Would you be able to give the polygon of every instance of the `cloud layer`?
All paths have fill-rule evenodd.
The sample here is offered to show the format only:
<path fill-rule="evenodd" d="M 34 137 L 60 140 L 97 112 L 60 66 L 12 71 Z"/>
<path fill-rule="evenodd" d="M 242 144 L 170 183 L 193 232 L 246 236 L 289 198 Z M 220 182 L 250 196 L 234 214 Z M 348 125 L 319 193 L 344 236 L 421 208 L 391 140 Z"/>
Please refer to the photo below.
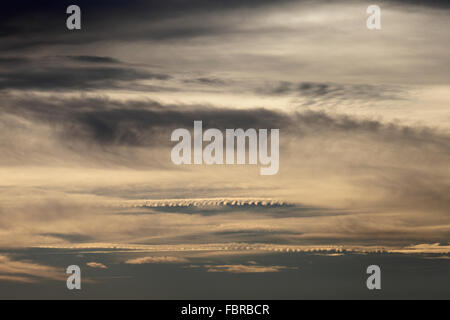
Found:
<path fill-rule="evenodd" d="M 450 40 L 442 30 L 449 30 L 449 3 L 442 1 L 381 1 L 382 30 L 371 32 L 365 25 L 367 3 L 363 1 L 205 1 L 130 1 L 125 5 L 109 1 L 78 1 L 82 11 L 82 29 L 71 32 L 65 26 L 67 2 L 27 2 L 4 4 L 0 13 L 0 234 L 0 280 L 22 284 L 61 279 L 58 263 L 29 258 L 25 250 L 62 251 L 77 259 L 94 275 L 124 276 L 124 270 L 182 269 L 219 277 L 234 274 L 282 275 L 299 271 L 275 259 L 251 264 L 247 256 L 273 256 L 305 253 L 333 260 L 376 253 L 422 257 L 447 256 L 450 236 L 450 135 L 448 59 Z M 179 128 L 193 129 L 193 121 L 202 120 L 204 128 L 280 129 L 280 169 L 277 175 L 262 178 L 256 165 L 212 166 L 175 166 L 170 159 L 172 130 Z"/>

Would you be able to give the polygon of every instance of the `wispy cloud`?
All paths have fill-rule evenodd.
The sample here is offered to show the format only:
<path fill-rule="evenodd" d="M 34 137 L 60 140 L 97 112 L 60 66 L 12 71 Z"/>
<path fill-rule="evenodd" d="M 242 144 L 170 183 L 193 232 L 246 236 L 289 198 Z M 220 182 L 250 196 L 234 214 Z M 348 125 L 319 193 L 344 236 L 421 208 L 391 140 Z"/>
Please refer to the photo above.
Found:
<path fill-rule="evenodd" d="M 185 263 L 189 261 L 185 258 L 173 256 L 147 256 L 145 257 L 141 257 L 125 261 L 126 264 L 149 264 L 168 263 Z"/>
<path fill-rule="evenodd" d="M 34 283 L 35 282 L 50 280 L 55 280 L 59 281 L 64 279 L 64 269 L 60 269 L 50 266 L 43 265 L 27 261 L 14 260 L 9 257 L 4 255 L 0 255 L 0 280 L 13 281 Z"/>
<path fill-rule="evenodd" d="M 240 273 L 266 273 L 279 272 L 283 270 L 289 269 L 288 267 L 280 266 L 265 266 L 247 265 L 243 265 L 240 264 L 236 265 L 205 265 L 207 272 L 217 272 Z"/>
<path fill-rule="evenodd" d="M 450 253 L 450 245 L 436 243 L 432 244 L 421 244 L 410 246 L 397 246 L 393 245 L 389 246 L 369 245 L 293 245 L 253 243 L 230 243 L 189 244 L 163 245 L 145 245 L 131 244 L 109 243 L 82 243 L 69 245 L 47 246 L 40 246 L 37 248 L 66 249 L 75 250 L 98 250 L 107 249 L 113 252 L 116 250 L 125 250 L 131 252 L 155 252 L 159 253 L 168 252 L 196 253 L 200 252 L 242 252 L 246 254 L 266 252 L 281 252 L 290 253 L 298 252 L 339 254 L 346 253 L 403 253 L 407 254 L 426 253 L 441 253 L 446 254 Z M 146 256 L 126 261 L 126 263 L 134 264 L 145 263 L 156 263 L 166 261 L 181 261 L 186 262 L 185 258 L 171 255 L 169 256 Z"/>
<path fill-rule="evenodd" d="M 90 262 L 86 263 L 86 265 L 92 268 L 107 269 L 108 267 L 102 263 L 96 262 Z"/>

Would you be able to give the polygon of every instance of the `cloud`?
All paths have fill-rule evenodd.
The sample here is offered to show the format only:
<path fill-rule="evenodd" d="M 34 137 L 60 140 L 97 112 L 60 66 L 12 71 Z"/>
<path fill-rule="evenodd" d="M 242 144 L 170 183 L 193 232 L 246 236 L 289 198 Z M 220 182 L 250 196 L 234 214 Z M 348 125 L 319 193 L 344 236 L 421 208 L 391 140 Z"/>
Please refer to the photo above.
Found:
<path fill-rule="evenodd" d="M 448 89 L 447 54 L 449 41 L 440 30 L 448 30 L 447 11 L 406 5 L 383 4 L 383 33 L 370 33 L 365 27 L 365 3 L 300 1 L 296 2 L 236 1 L 227 2 L 206 1 L 182 2 L 132 2 L 125 7 L 117 3 L 81 2 L 83 30 L 71 32 L 64 27 L 65 4 L 27 2 L 22 11 L 8 5 L 0 13 L 0 101 L 0 190 L 0 241 L 4 246 L 65 245 L 87 242 L 166 244 L 237 242 L 284 244 L 380 244 L 401 246 L 426 242 L 445 242 L 448 237 L 449 178 Z M 281 128 L 280 172 L 266 180 L 251 166 L 174 166 L 170 160 L 170 132 L 176 128 L 192 128 L 193 121 L 201 119 L 205 128 Z M 293 206 L 208 205 L 209 198 L 274 198 Z M 204 199 L 206 206 L 183 206 L 180 199 Z M 123 203 L 125 207 L 107 207 L 111 203 Z"/>
<path fill-rule="evenodd" d="M 65 58 L 78 62 L 90 63 L 103 64 L 103 63 L 108 64 L 113 64 L 120 63 L 120 61 L 111 57 L 103 56 L 96 56 L 84 55 L 80 55 L 78 56 L 68 56 Z"/>
<path fill-rule="evenodd" d="M 206 13 L 218 13 L 230 11 L 237 9 L 256 8 L 274 5 L 271 1 L 266 0 L 262 1 L 248 0 L 219 2 L 202 0 L 196 0 L 187 2 L 174 0 L 166 1 L 145 1 L 137 0 L 129 1 L 125 7 L 121 4 L 102 1 L 95 3 L 81 0 L 77 2 L 83 13 L 83 23 L 90 28 L 82 28 L 79 33 L 68 33 L 64 23 L 64 15 L 67 6 L 61 3 L 55 4 L 48 2 L 37 5 L 31 1 L 23 1 L 22 9 L 18 13 L 14 6 L 5 6 L 0 17 L 2 21 L 0 25 L 3 49 L 12 49 L 61 44 L 82 44 L 116 40 L 126 41 L 133 40 L 187 38 L 203 34 L 213 34 L 218 32 L 214 25 L 207 27 L 203 24 L 197 25 L 192 21 L 184 26 L 171 23 L 171 19 L 180 19 Z M 147 25 L 156 26 L 153 28 L 143 27 Z M 20 39 L 26 36 L 26 42 Z"/>
<path fill-rule="evenodd" d="M 264 109 L 239 109 L 179 104 L 165 105 L 152 100 L 122 100 L 99 98 L 5 94 L 0 113 L 0 144 L 4 152 L 0 160 L 2 181 L 0 230 L 5 244 L 12 243 L 9 238 L 15 236 L 15 244 L 92 242 L 185 243 L 224 241 L 267 242 L 290 244 L 306 243 L 355 243 L 412 244 L 422 242 L 444 242 L 448 237 L 448 208 L 450 201 L 448 194 L 448 163 L 450 156 L 450 140 L 446 132 L 435 128 L 409 125 L 367 117 L 363 118 L 322 111 L 286 112 Z M 191 128 L 195 119 L 203 119 L 205 128 L 281 128 L 280 173 L 269 180 L 262 179 L 252 166 L 193 166 L 178 167 L 170 163 L 170 132 L 178 127 Z M 265 199 L 280 201 L 275 206 L 263 205 Z"/>
<path fill-rule="evenodd" d="M 95 3 L 83 0 L 76 2 L 84 14 L 82 24 L 86 26 L 77 32 L 69 33 L 65 27 L 64 20 L 65 4 L 48 2 L 37 4 L 30 1 L 22 1 L 22 10 L 18 11 L 12 6 L 5 6 L 0 16 L 1 20 L 0 28 L 2 39 L 2 48 L 10 50 L 37 47 L 61 45 L 76 45 L 111 41 L 156 40 L 165 41 L 173 39 L 187 39 L 199 36 L 216 36 L 227 31 L 236 29 L 240 25 L 223 24 L 223 16 L 235 14 L 240 10 L 248 14 L 270 9 L 274 7 L 273 1 L 266 0 L 262 1 L 248 0 L 219 2 L 202 0 L 196 0 L 187 2 L 174 0 L 145 2 L 140 0 L 127 1 L 127 6 L 117 3 L 102 1 Z M 418 4 L 428 7 L 447 9 L 448 5 L 443 1 L 430 1 L 410 0 L 408 1 L 382 1 L 382 5 L 399 4 L 403 7 Z M 281 7 L 289 5 L 307 8 L 330 4 L 326 1 L 300 1 L 285 0 L 277 2 L 276 6 Z M 193 19 L 193 17 L 205 16 L 205 13 L 216 15 L 222 19 Z M 360 1 L 349 1 L 338 1 L 337 5 L 358 5 Z"/>
<path fill-rule="evenodd" d="M 73 242 L 84 242 L 93 241 L 92 237 L 80 234 L 74 233 L 45 233 L 40 235 L 43 235 L 41 236 L 48 237 L 46 236 Z"/>
<path fill-rule="evenodd" d="M 125 261 L 126 264 L 150 264 L 169 263 L 185 263 L 189 261 L 185 258 L 173 256 L 148 256 L 146 257 L 141 257 Z"/>
<path fill-rule="evenodd" d="M 121 207 L 148 207 L 152 208 L 181 207 L 224 207 L 228 206 L 235 207 L 278 207 L 289 206 L 289 204 L 282 202 L 284 201 L 267 198 L 196 198 L 192 199 L 186 198 L 188 199 L 169 199 L 147 200 L 131 200 L 118 203 Z"/>
<path fill-rule="evenodd" d="M 444 253 L 449 254 L 450 252 L 450 245 L 446 245 L 438 243 L 430 244 L 425 244 L 420 244 L 409 246 L 403 248 L 392 250 L 392 252 L 411 254 L 416 253 L 420 254 L 421 253 Z M 450 257 L 446 257 L 447 259 Z"/>
<path fill-rule="evenodd" d="M 206 265 L 207 272 L 217 272 L 240 273 L 266 273 L 279 272 L 283 270 L 289 269 L 288 267 L 280 266 L 267 266 L 243 265 L 239 264 L 237 265 Z"/>
<path fill-rule="evenodd" d="M 0 57 L 0 66 L 3 67 L 8 67 L 24 65 L 30 62 L 31 60 L 27 58 L 23 57 Z"/>
<path fill-rule="evenodd" d="M 170 139 L 166 139 L 172 130 L 180 127 L 191 128 L 194 120 L 202 119 L 204 127 L 212 127 L 221 129 L 230 128 L 282 128 L 284 135 L 306 138 L 305 137 L 314 135 L 318 137 L 332 133 L 339 134 L 344 133 L 356 135 L 363 134 L 373 135 L 374 139 L 411 144 L 430 144 L 440 146 L 442 151 L 448 150 L 448 139 L 445 133 L 426 127 L 401 125 L 368 118 L 364 119 L 345 115 L 339 115 L 318 111 L 309 111 L 289 113 L 260 108 L 246 109 L 225 108 L 197 105 L 163 105 L 155 101 L 120 101 L 95 97 L 86 99 L 75 98 L 69 99 L 54 97 L 43 99 L 38 97 L 22 98 L 6 95 L 2 112 L 31 120 L 49 124 L 54 127 L 64 124 L 62 133 L 65 139 L 87 139 L 104 144 L 147 146 L 155 144 L 171 145 Z"/>
<path fill-rule="evenodd" d="M 0 276 L 0 281 L 16 282 L 23 283 L 35 283 L 36 281 L 36 280 L 31 278 L 19 276 L 1 275 Z"/>
<path fill-rule="evenodd" d="M 170 252 L 179 254 L 182 253 L 182 257 L 176 255 L 166 256 L 144 256 L 125 261 L 125 263 L 131 264 L 154 263 L 164 263 L 165 261 L 177 263 L 183 263 L 189 261 L 189 257 L 206 257 L 230 253 L 240 253 L 244 255 L 249 255 L 265 253 L 301 253 L 324 254 L 330 255 L 337 254 L 342 254 L 389 253 L 418 254 L 450 254 L 450 245 L 437 243 L 422 243 L 415 245 L 398 245 L 394 244 L 386 245 L 364 245 L 354 244 L 342 245 L 330 244 L 314 245 L 310 244 L 300 245 L 296 244 L 290 245 L 286 244 L 260 243 L 247 243 L 227 242 L 225 243 L 208 243 L 200 244 L 196 243 L 170 244 L 162 244 L 158 245 L 150 244 L 104 243 L 75 243 L 68 245 L 57 245 L 37 246 L 34 248 L 45 249 L 50 249 L 71 250 L 76 253 L 80 251 L 91 250 L 107 250 L 111 253 L 122 251 L 132 253 L 142 253 L 146 252 L 161 253 Z"/>
<path fill-rule="evenodd" d="M 105 265 L 101 263 L 97 262 L 89 262 L 87 263 L 86 264 L 86 265 L 92 268 L 106 269 L 109 268 Z"/>
<path fill-rule="evenodd" d="M 405 6 L 410 4 L 415 5 L 426 7 L 428 6 L 443 9 L 448 9 L 450 6 L 448 2 L 449 1 L 441 0 L 391 0 L 385 0 L 381 1 L 382 5 L 385 2 L 389 3 L 394 3 Z"/>
<path fill-rule="evenodd" d="M 54 267 L 37 264 L 32 262 L 24 261 L 13 260 L 9 257 L 4 255 L 0 255 L 0 281 L 3 280 L 17 282 L 23 282 L 32 283 L 42 281 L 51 280 L 55 280 L 59 281 L 64 279 L 64 269 L 59 270 L 58 268 Z"/>
<path fill-rule="evenodd" d="M 318 103 L 322 101 L 332 100 L 336 102 L 347 100 L 358 100 L 366 102 L 372 100 L 390 100 L 405 99 L 405 90 L 398 86 L 379 85 L 357 84 L 329 83 L 307 82 L 294 83 L 286 81 L 273 84 L 269 84 L 256 90 L 257 93 L 272 95 L 294 94 L 305 98 L 314 99 L 314 103 Z M 308 104 L 312 104 L 309 100 Z"/>
<path fill-rule="evenodd" d="M 227 84 L 227 82 L 221 79 L 217 78 L 199 77 L 201 78 L 188 79 L 183 82 L 187 83 L 191 83 L 203 85 L 218 86 L 222 86 L 226 84 Z"/>
<path fill-rule="evenodd" d="M 131 68 L 119 67 L 49 67 L 45 68 L 20 69 L 16 70 L 0 72 L 0 89 L 18 89 L 49 90 L 53 91 L 64 90 L 88 90 L 110 88 L 119 88 L 122 82 L 127 82 L 147 79 L 167 80 L 170 76 L 162 74 L 155 74 L 148 72 Z"/>

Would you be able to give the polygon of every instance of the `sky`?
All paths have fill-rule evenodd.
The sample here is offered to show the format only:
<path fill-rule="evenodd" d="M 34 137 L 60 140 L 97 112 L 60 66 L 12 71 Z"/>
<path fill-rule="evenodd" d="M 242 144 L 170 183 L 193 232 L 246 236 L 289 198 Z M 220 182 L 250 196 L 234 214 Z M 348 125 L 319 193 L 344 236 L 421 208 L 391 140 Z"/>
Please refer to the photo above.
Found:
<path fill-rule="evenodd" d="M 195 0 L 135 1 L 18 1 L 2 5 L 0 16 L 0 298 L 149 298 L 153 299 L 240 298 L 450 298 L 449 264 L 450 240 L 450 40 L 448 36 L 450 9 L 448 1 L 344 1 Z M 175 165 L 169 157 L 174 146 L 170 133 L 179 127 L 192 131 L 194 120 L 202 120 L 204 128 L 280 129 L 280 161 L 278 174 L 263 176 L 256 165 Z M 365 287 L 366 266 L 378 263 L 388 279 L 382 292 L 374 294 Z M 65 289 L 66 268 L 73 263 L 82 267 L 84 288 L 79 293 Z M 81 7 L 81 30 L 66 29 L 66 8 L 73 3 Z M 381 7 L 381 30 L 368 30 L 366 8 L 373 3 Z M 412 276 L 418 283 L 407 282 Z"/>

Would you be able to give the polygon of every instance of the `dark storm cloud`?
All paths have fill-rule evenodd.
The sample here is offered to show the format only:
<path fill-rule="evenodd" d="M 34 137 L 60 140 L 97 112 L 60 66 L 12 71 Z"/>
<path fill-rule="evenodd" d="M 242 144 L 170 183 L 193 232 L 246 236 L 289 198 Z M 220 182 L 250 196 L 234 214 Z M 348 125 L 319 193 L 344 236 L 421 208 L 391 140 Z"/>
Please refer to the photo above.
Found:
<path fill-rule="evenodd" d="M 300 139 L 310 136 L 315 136 L 319 131 L 321 135 L 350 134 L 371 135 L 376 141 L 395 142 L 413 146 L 437 149 L 443 154 L 450 154 L 450 140 L 446 134 L 426 127 L 413 127 L 391 123 L 385 123 L 375 120 L 362 120 L 342 115 L 330 115 L 326 113 L 312 111 L 290 114 L 261 108 L 251 109 L 216 108 L 210 106 L 162 105 L 154 101 L 133 101 L 121 102 L 113 100 L 97 98 L 85 99 L 66 99 L 55 97 L 49 99 L 29 98 L 17 98 L 4 94 L 2 112 L 49 124 L 56 127 L 62 126 L 64 138 L 75 138 L 99 144 L 144 146 L 153 145 L 170 144 L 168 137 L 174 128 L 193 128 L 193 120 L 203 120 L 203 128 L 217 128 L 223 130 L 227 128 L 279 128 L 284 132 L 284 136 Z"/>
<path fill-rule="evenodd" d="M 0 89 L 26 89 L 49 90 L 67 90 L 116 88 L 120 87 L 120 82 L 125 81 L 131 81 L 151 79 L 162 80 L 170 79 L 169 75 L 152 73 L 131 68 L 121 67 L 51 67 L 43 68 L 35 67 L 33 68 L 22 68 L 9 71 L 0 72 Z"/>

